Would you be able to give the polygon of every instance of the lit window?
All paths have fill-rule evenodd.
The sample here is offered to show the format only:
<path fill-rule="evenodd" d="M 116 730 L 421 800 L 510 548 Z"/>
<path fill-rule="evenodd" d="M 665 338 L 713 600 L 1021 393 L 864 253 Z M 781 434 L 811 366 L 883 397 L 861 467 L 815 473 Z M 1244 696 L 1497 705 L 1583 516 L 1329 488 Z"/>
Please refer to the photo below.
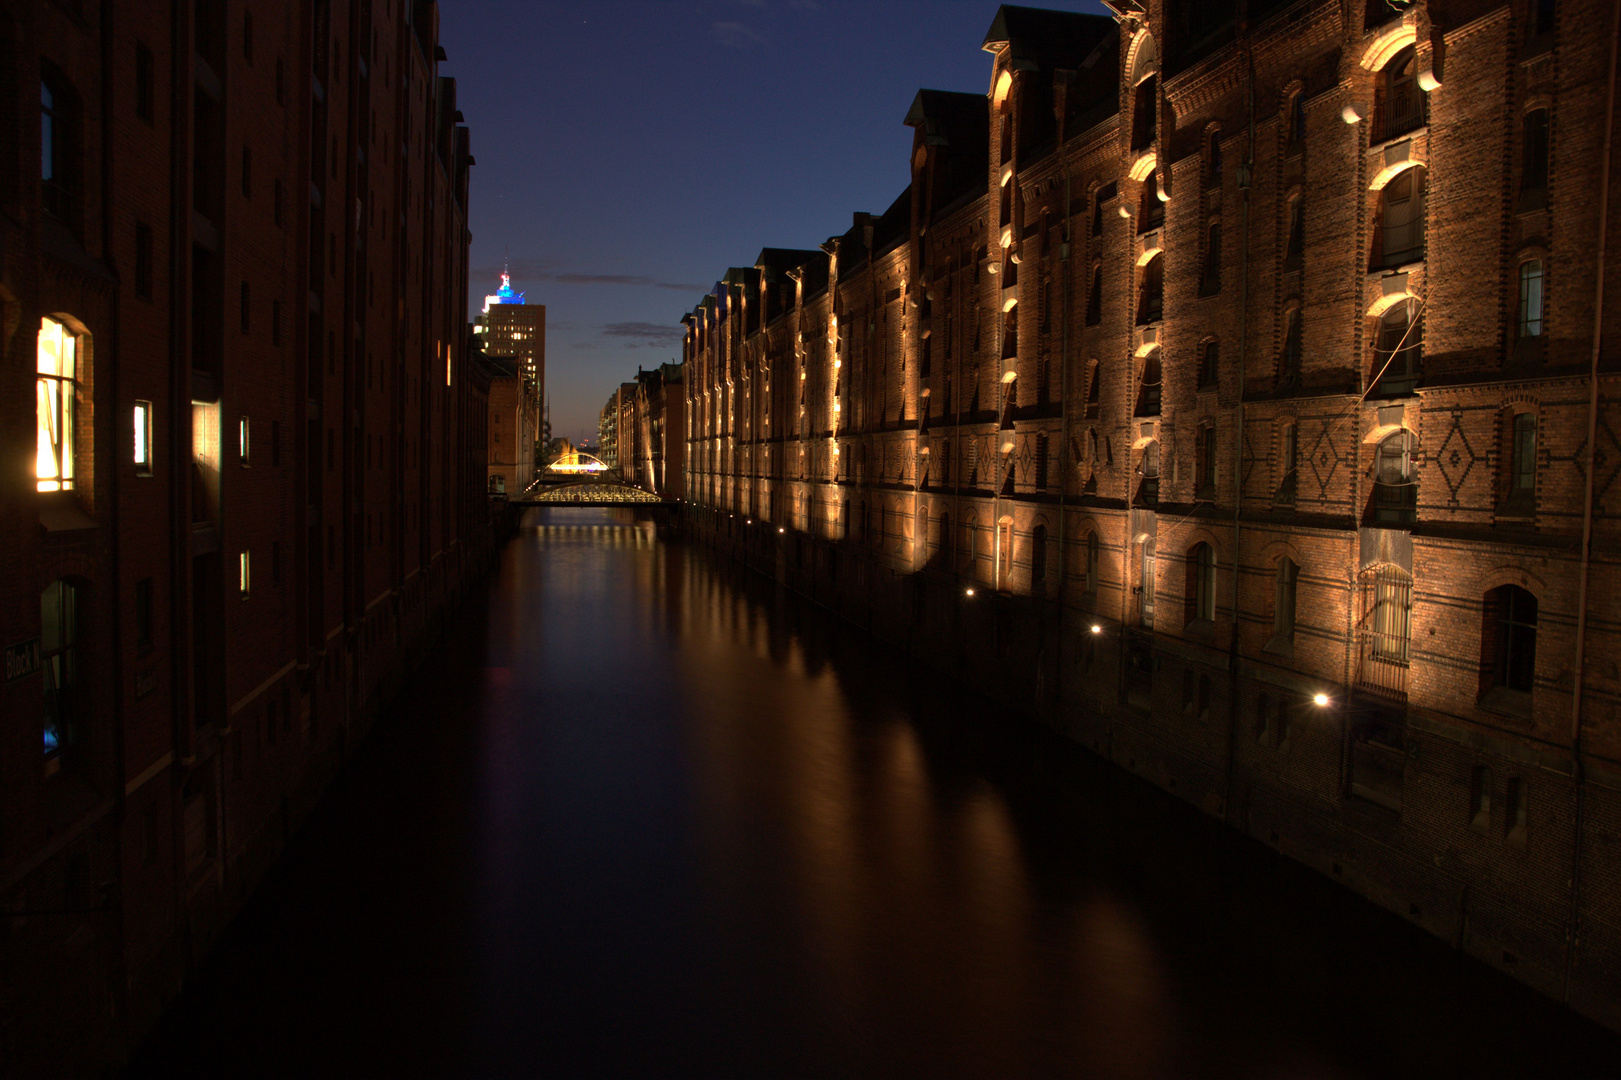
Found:
<path fill-rule="evenodd" d="M 1521 264 L 1519 278 L 1519 301 L 1518 336 L 1523 339 L 1540 337 L 1543 332 L 1543 295 L 1544 289 L 1543 268 L 1541 260 L 1530 260 Z"/>
<path fill-rule="evenodd" d="M 151 403 L 146 401 L 137 401 L 134 406 L 133 419 L 133 459 L 138 475 L 148 476 L 152 475 L 151 441 L 152 411 Z"/>
<path fill-rule="evenodd" d="M 248 416 L 241 416 L 238 423 L 238 458 L 240 466 L 248 466 L 250 462 L 250 428 Z"/>
<path fill-rule="evenodd" d="M 239 594 L 244 599 L 248 597 L 250 590 L 251 576 L 250 553 L 244 549 L 239 555 Z"/>
<path fill-rule="evenodd" d="M 46 316 L 38 333 L 36 394 L 37 434 L 36 477 L 38 491 L 71 490 L 74 482 L 74 432 L 78 363 L 78 339 L 62 324 Z"/>

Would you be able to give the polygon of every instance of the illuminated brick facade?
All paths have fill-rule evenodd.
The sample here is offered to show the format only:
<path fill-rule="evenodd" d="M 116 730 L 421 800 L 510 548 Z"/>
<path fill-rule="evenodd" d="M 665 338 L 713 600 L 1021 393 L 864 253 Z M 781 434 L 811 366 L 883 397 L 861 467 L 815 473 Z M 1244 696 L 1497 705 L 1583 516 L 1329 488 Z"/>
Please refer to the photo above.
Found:
<path fill-rule="evenodd" d="M 442 613 L 486 559 L 493 539 L 484 468 L 487 378 L 469 367 L 466 348 L 468 129 L 457 124 L 454 81 L 439 75 L 436 4 L 387 0 L 197 3 L 38 0 L 0 7 L 0 459 L 0 634 L 9 655 L 0 715 L 0 1071 L 22 1075 L 105 1072 L 140 1037 L 252 888 L 429 642 Z M 39 404 L 42 327 L 57 353 L 71 339 L 76 365 L 61 408 Z M 75 438 L 58 440 L 64 415 Z"/>
<path fill-rule="evenodd" d="M 1113 19 L 1004 7 L 984 41 L 992 63 L 986 96 L 920 91 L 910 111 L 912 183 L 893 205 L 813 250 L 764 249 L 751 267 L 733 268 L 686 318 L 687 493 L 700 534 L 1014 707 L 1032 709 L 1089 747 L 1609 1025 L 1621 1027 L 1621 627 L 1614 598 L 1621 587 L 1621 423 L 1616 274 L 1599 278 L 1600 227 L 1614 233 L 1619 186 L 1605 169 L 1615 8 L 1603 0 L 1362 2 L 1254 0 L 1236 5 L 1120 0 Z"/>

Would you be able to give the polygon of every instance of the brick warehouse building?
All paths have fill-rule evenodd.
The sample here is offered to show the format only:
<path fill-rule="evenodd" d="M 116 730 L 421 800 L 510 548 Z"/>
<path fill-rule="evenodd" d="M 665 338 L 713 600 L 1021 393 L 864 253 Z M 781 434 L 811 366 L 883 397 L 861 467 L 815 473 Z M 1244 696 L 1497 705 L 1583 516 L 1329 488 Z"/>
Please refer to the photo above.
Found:
<path fill-rule="evenodd" d="M 435 4 L 389 0 L 206 3 L 42 0 L 0 8 L 0 350 L 4 496 L 0 500 L 0 637 L 7 648 L 0 731 L 0 1060 L 16 1074 L 101 1071 L 127 1053 L 250 890 L 406 672 L 424 653 L 436 623 L 493 547 L 484 466 L 487 380 L 466 368 L 468 143 L 451 79 L 441 76 Z"/>
<path fill-rule="evenodd" d="M 1603 264 L 1621 185 L 1612 179 L 1617 8 L 1604 0 L 1248 0 L 1233 4 L 1112 0 L 1115 19 L 1002 7 L 983 43 L 991 59 L 986 95 L 920 91 L 910 109 L 912 182 L 890 207 L 811 250 L 763 249 L 686 315 L 687 488 L 699 534 L 1016 709 L 1032 709 L 1088 747 L 1611 1027 L 1621 1027 L 1621 626 L 1614 599 L 1621 584 L 1621 375 L 1617 280 Z"/>

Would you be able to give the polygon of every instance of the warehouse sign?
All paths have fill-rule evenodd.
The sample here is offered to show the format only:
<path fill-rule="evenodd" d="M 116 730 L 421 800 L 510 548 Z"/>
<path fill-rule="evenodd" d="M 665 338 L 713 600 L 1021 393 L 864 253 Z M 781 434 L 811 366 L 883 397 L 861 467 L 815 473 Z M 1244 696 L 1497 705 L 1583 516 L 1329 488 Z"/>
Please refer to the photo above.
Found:
<path fill-rule="evenodd" d="M 8 683 L 21 679 L 39 672 L 41 667 L 41 641 L 38 637 L 6 647 L 4 654 L 4 681 Z"/>

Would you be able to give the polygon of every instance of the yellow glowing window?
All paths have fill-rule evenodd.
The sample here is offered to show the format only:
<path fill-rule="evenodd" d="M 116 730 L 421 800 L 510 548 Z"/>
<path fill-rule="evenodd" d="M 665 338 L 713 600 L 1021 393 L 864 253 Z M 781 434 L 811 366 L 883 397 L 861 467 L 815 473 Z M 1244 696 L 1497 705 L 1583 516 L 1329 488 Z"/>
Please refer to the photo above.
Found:
<path fill-rule="evenodd" d="M 245 599 L 250 593 L 250 553 L 245 550 L 239 554 L 239 594 Z"/>
<path fill-rule="evenodd" d="M 249 450 L 250 446 L 249 440 L 250 432 L 248 416 L 240 416 L 238 424 L 238 456 L 240 465 L 247 466 L 250 460 Z"/>
<path fill-rule="evenodd" d="M 77 370 L 77 338 L 61 322 L 45 317 L 38 335 L 36 395 L 37 430 L 36 478 L 38 491 L 71 490 L 74 478 L 73 445 Z"/>
<path fill-rule="evenodd" d="M 133 416 L 133 459 L 138 475 L 148 476 L 152 475 L 152 448 L 151 443 L 152 421 L 152 407 L 149 401 L 135 401 Z"/>

